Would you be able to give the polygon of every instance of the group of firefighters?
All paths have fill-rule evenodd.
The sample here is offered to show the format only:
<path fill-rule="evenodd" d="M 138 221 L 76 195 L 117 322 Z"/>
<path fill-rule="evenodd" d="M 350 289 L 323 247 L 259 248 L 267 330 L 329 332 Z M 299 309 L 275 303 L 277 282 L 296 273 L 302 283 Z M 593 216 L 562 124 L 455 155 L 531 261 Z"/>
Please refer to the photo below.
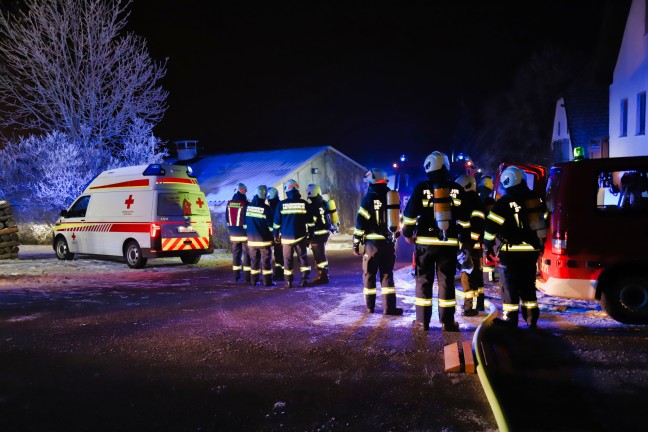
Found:
<path fill-rule="evenodd" d="M 393 273 L 396 255 L 396 240 L 402 235 L 407 243 L 414 244 L 416 329 L 429 331 L 432 314 L 432 294 L 435 277 L 438 285 L 438 317 L 443 331 L 458 332 L 460 327 L 453 317 L 457 306 L 454 283 L 457 268 L 461 271 L 461 282 L 464 293 L 463 316 L 474 316 L 484 309 L 483 257 L 499 264 L 502 295 L 502 317 L 495 320 L 498 325 L 517 327 L 520 312 L 529 328 L 537 327 L 539 312 L 535 288 L 536 265 L 546 232 L 546 206 L 542 198 L 527 187 L 525 171 L 513 166 L 506 168 L 499 177 L 505 193 L 496 201 L 491 197 L 492 181 L 487 178 L 478 186 L 475 177 L 464 175 L 451 179 L 448 156 L 436 150 L 425 159 L 424 166 L 427 178 L 416 186 L 400 218 L 400 204 L 397 193 L 389 189 L 386 171 L 378 168 L 370 169 L 363 178 L 369 185 L 357 213 L 353 241 L 353 252 L 362 258 L 363 280 L 366 311 L 373 314 L 376 307 L 377 281 L 379 276 L 383 315 L 403 315 L 403 309 L 396 306 L 396 292 Z M 307 250 L 310 244 L 318 272 L 313 284 L 328 283 L 329 277 L 325 248 L 329 236 L 338 226 L 330 221 L 336 210 L 334 202 L 323 200 L 319 185 L 311 184 L 307 188 L 308 201 L 301 198 L 297 181 L 289 180 L 284 184 L 285 200 L 279 201 L 276 189 L 260 186 L 251 202 L 247 202 L 245 185 L 239 184 L 233 199 L 227 204 L 227 219 L 232 245 L 235 280 L 259 284 L 259 272 L 266 287 L 275 284 L 271 281 L 284 279 L 288 288 L 294 285 L 293 253 L 297 254 L 301 275 L 300 287 L 308 284 L 310 268 Z M 274 261 L 270 255 L 274 248 Z"/>
<path fill-rule="evenodd" d="M 275 281 L 284 279 L 287 286 L 292 288 L 294 281 L 294 256 L 296 253 L 301 275 L 299 286 L 308 286 L 311 269 L 307 250 L 310 245 L 318 273 L 312 284 L 325 284 L 329 282 L 329 271 L 326 253 L 326 244 L 331 233 L 337 231 L 338 220 L 334 201 L 323 199 L 320 186 L 316 184 L 308 184 L 307 193 L 308 201 L 302 199 L 297 181 L 291 179 L 284 183 L 285 200 L 279 200 L 277 188 L 260 185 L 251 201 L 247 201 L 247 188 L 242 182 L 237 185 L 234 196 L 226 205 L 226 220 L 229 230 L 233 261 L 234 279 L 238 282 L 244 281 L 256 285 L 275 286 Z"/>

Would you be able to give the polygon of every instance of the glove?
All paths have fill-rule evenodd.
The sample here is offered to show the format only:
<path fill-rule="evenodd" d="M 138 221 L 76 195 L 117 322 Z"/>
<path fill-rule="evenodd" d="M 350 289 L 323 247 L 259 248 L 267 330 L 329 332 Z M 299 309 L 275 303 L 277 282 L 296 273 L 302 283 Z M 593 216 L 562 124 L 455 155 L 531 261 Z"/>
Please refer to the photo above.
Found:
<path fill-rule="evenodd" d="M 393 235 L 394 240 L 398 239 L 401 236 L 401 232 L 400 231 L 396 231 Z"/>
<path fill-rule="evenodd" d="M 354 255 L 359 256 L 361 255 L 360 250 L 360 244 L 358 243 L 354 243 L 353 247 L 353 251 Z"/>

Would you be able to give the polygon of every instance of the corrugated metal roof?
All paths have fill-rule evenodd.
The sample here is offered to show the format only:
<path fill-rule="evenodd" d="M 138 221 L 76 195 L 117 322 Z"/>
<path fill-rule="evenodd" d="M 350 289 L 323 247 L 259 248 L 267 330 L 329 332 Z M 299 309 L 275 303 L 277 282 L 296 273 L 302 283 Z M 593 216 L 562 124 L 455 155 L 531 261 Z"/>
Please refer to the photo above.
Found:
<path fill-rule="evenodd" d="M 221 205 L 232 197 L 236 185 L 240 182 L 244 183 L 248 189 L 248 197 L 252 196 L 259 185 L 273 185 L 285 179 L 288 175 L 302 166 L 321 153 L 333 147 L 327 146 L 299 148 L 203 156 L 197 161 L 192 161 L 190 165 L 199 182 L 201 189 L 205 192 L 209 205 Z"/>

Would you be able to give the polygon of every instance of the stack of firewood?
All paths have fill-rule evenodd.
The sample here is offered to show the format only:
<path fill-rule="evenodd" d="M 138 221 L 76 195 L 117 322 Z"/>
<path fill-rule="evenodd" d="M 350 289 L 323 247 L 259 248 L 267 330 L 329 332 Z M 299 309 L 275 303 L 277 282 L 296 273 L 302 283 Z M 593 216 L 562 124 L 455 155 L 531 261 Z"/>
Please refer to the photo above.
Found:
<path fill-rule="evenodd" d="M 7 201 L 0 200 L 0 259 L 18 258 L 19 248 L 19 238 L 17 225 L 13 217 L 13 213 L 11 207 Z"/>

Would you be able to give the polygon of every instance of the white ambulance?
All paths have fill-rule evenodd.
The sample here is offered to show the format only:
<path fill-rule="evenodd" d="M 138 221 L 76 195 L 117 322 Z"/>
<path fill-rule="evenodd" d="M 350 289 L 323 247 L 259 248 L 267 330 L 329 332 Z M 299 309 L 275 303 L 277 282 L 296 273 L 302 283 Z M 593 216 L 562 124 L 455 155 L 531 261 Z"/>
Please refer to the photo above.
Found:
<path fill-rule="evenodd" d="M 63 210 L 54 227 L 53 247 L 60 260 L 72 260 L 75 253 L 105 256 L 123 256 L 129 268 L 141 268 L 145 266 L 148 258 L 161 257 L 178 257 L 186 264 L 196 264 L 202 254 L 210 254 L 214 251 L 210 241 L 213 231 L 210 214 L 204 193 L 200 189 L 188 166 L 161 164 L 152 164 L 114 169 L 103 172 L 96 177 L 68 210 Z"/>

